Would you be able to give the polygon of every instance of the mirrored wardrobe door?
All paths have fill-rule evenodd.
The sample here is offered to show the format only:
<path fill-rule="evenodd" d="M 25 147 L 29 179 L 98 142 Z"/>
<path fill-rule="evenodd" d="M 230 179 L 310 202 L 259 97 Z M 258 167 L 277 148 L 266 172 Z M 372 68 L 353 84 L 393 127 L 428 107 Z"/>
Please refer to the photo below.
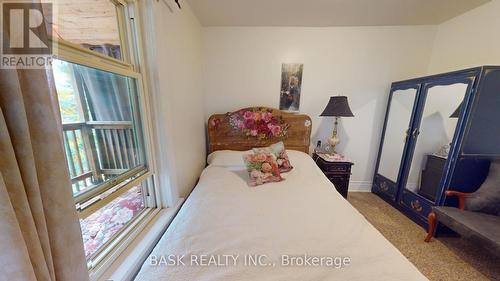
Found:
<path fill-rule="evenodd" d="M 424 106 L 418 129 L 416 127 L 412 132 L 412 137 L 415 141 L 413 153 L 405 188 L 409 191 L 416 193 L 434 202 L 440 188 L 440 184 L 455 133 L 462 104 L 467 92 L 469 84 L 465 83 L 457 83 L 449 85 L 436 85 L 423 89 L 426 93 Z"/>
<path fill-rule="evenodd" d="M 386 122 L 386 127 L 379 159 L 378 174 L 395 183 L 397 182 L 406 142 L 408 139 L 408 132 L 418 91 L 415 87 L 410 89 L 396 90 L 392 93 L 392 97 Z"/>

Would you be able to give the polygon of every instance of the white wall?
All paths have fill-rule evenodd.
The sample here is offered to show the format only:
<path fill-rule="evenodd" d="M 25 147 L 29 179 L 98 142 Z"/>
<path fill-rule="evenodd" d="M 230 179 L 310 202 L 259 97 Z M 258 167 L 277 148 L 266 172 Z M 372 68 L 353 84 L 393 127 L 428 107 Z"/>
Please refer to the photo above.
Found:
<path fill-rule="evenodd" d="M 337 151 L 348 155 L 355 163 L 353 170 L 352 184 L 368 188 L 372 179 L 389 89 L 391 82 L 424 75 L 427 70 L 436 28 L 432 26 L 417 26 L 415 27 L 339 27 L 325 28 L 273 27 L 209 27 L 204 29 L 203 37 L 204 49 L 204 78 L 205 118 L 214 113 L 231 111 L 248 106 L 262 106 L 278 107 L 280 88 L 281 63 L 304 63 L 300 112 L 310 115 L 313 120 L 312 145 L 319 139 L 324 141 L 330 135 L 333 124 L 333 119 L 317 117 L 324 108 L 330 96 L 340 94 L 348 96 L 355 118 L 343 118 L 339 134 L 342 141 Z"/>
<path fill-rule="evenodd" d="M 178 197 L 186 197 L 194 186 L 205 164 L 206 155 L 202 82 L 202 31 L 201 26 L 189 7 L 188 3 L 184 2 L 180 11 L 172 1 L 170 8 L 162 1 L 146 1 L 145 22 L 150 21 L 149 26 L 153 28 L 145 39 L 150 75 L 150 81 L 152 85 L 153 105 L 155 109 L 155 120 L 157 136 L 157 152 L 160 186 L 169 192 L 164 192 L 168 204 L 172 205 Z"/>
<path fill-rule="evenodd" d="M 353 186 L 368 185 L 372 177 L 389 87 L 392 81 L 486 64 L 500 64 L 500 52 L 496 51 L 500 43 L 500 37 L 497 33 L 500 28 L 500 0 L 493 1 L 437 26 L 375 27 L 334 27 L 330 28 L 270 27 L 219 27 L 201 28 L 186 1 L 181 12 L 173 4 L 171 12 L 162 1 L 148 1 L 152 6 L 151 15 L 156 36 L 153 48 L 146 48 L 157 67 L 152 79 L 159 93 L 154 101 L 158 128 L 158 149 L 160 161 L 160 180 L 172 185 L 171 197 L 186 196 L 194 185 L 205 162 L 205 147 L 204 124 L 209 115 L 254 105 L 278 107 L 281 63 L 292 62 L 304 63 L 304 73 L 300 112 L 308 114 L 313 118 L 312 144 L 318 139 L 326 140 L 331 131 L 333 120 L 318 117 L 330 95 L 342 94 L 347 95 L 356 118 L 343 118 L 340 131 L 342 142 L 339 146 L 339 151 L 349 155 L 356 164 L 353 170 Z"/>
<path fill-rule="evenodd" d="M 500 53 L 499 49 L 500 45 L 500 0 L 494 0 L 466 13 L 450 20 L 438 26 L 431 59 L 429 66 L 429 73 L 431 74 L 457 70 L 470 67 L 485 65 L 500 65 Z"/>

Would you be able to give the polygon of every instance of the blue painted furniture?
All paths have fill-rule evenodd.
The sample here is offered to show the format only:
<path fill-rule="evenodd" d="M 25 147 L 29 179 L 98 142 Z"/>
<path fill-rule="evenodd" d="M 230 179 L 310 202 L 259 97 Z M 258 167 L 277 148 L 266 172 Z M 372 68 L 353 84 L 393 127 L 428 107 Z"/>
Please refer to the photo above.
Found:
<path fill-rule="evenodd" d="M 433 206 L 459 206 L 455 198 L 447 198 L 445 193 L 448 189 L 463 192 L 475 192 L 486 178 L 491 159 L 500 159 L 500 66 L 485 66 L 392 83 L 372 188 L 372 192 L 391 204 L 423 227 L 427 227 L 427 217 Z"/>

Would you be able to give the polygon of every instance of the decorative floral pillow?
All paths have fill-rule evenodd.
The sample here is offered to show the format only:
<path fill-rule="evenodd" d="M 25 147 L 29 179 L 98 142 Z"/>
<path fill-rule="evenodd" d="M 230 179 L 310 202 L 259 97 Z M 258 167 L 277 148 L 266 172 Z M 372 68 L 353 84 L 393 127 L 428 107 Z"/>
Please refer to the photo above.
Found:
<path fill-rule="evenodd" d="M 281 140 L 279 143 L 273 144 L 268 147 L 260 148 L 253 148 L 253 152 L 256 153 L 271 153 L 275 155 L 277 160 L 276 160 L 281 174 L 289 171 L 293 169 L 293 167 L 290 163 L 290 161 L 285 148 L 284 144 Z"/>
<path fill-rule="evenodd" d="M 253 154 L 248 154 L 243 156 L 250 178 L 249 183 L 250 186 L 255 186 L 270 182 L 278 182 L 284 179 L 281 177 L 276 158 L 273 153 L 255 153 Z"/>

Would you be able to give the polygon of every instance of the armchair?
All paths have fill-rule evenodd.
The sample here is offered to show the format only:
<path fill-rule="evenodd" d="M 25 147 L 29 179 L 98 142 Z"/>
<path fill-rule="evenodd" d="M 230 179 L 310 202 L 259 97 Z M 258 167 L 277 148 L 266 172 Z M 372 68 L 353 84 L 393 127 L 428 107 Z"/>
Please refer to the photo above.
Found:
<path fill-rule="evenodd" d="M 450 190 L 449 190 L 444 193 L 449 197 L 454 196 L 458 197 L 459 207 L 460 210 L 465 210 L 465 199 L 470 196 L 474 193 L 468 193 Z M 436 217 L 436 215 L 433 210 L 428 216 L 428 223 L 429 225 L 428 234 L 424 240 L 425 242 L 429 242 L 433 235 L 435 231 L 435 228 L 437 224 Z"/>
<path fill-rule="evenodd" d="M 438 221 L 442 223 L 461 235 L 463 237 L 477 242 L 483 245 L 495 254 L 500 256 L 500 162 L 496 161 L 491 163 L 488 177 L 477 191 L 472 193 L 467 193 L 451 190 L 446 191 L 446 196 L 458 197 L 458 208 L 446 206 L 437 206 L 432 208 L 432 212 L 428 216 L 428 222 L 429 224 L 428 233 L 424 241 L 429 242 L 433 236 Z"/>

